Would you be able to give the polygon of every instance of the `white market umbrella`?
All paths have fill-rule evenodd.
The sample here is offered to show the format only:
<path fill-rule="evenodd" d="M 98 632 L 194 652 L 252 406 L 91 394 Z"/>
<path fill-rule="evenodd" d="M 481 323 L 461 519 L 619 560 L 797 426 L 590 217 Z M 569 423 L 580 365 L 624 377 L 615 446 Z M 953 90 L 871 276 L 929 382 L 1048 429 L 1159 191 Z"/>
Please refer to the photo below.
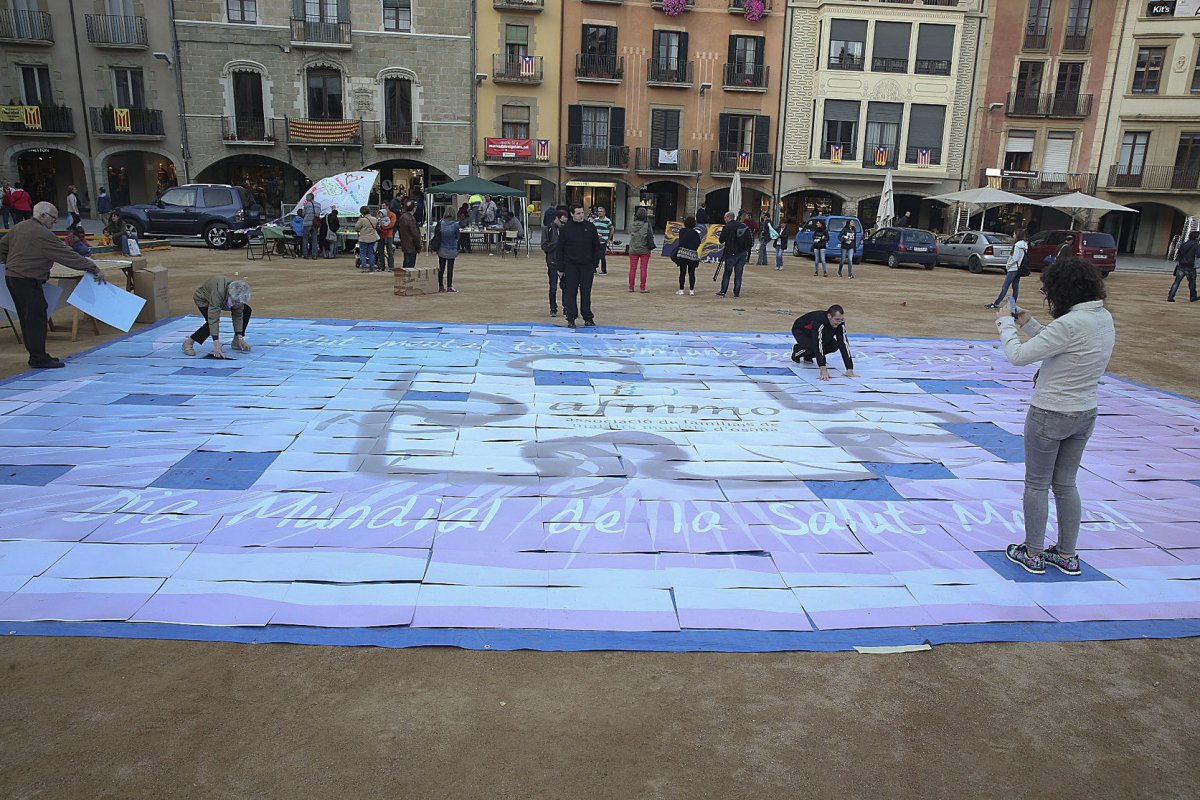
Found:
<path fill-rule="evenodd" d="M 1069 214 L 1076 223 L 1080 217 L 1087 217 L 1092 210 L 1140 213 L 1135 209 L 1080 192 L 1073 193 L 1057 196 L 1041 201 L 1042 206 L 1055 208 Z"/>
<path fill-rule="evenodd" d="M 892 171 L 888 170 L 886 173 L 877 214 L 876 228 L 886 227 L 892 224 L 895 216 L 893 178 Z"/>
<path fill-rule="evenodd" d="M 735 171 L 729 192 L 729 210 L 736 214 L 740 214 L 742 201 L 742 188 L 740 172 Z"/>
<path fill-rule="evenodd" d="M 989 187 L 974 188 L 935 196 L 928 198 L 946 203 L 959 203 L 972 207 L 978 207 L 982 213 L 993 207 L 1012 204 L 1019 204 L 1041 206 L 1041 202 L 1024 196 Z M 956 215 L 956 231 L 958 228 L 958 220 Z"/>

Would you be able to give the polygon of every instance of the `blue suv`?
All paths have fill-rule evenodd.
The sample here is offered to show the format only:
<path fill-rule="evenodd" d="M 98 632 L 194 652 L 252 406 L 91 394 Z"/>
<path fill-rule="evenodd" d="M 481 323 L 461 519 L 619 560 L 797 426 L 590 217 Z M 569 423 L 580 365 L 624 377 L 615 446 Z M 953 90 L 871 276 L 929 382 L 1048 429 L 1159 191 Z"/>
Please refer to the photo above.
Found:
<path fill-rule="evenodd" d="M 247 237 L 231 233 L 235 230 L 256 227 L 262 223 L 263 211 L 248 190 L 242 187 L 218 184 L 187 184 L 166 189 L 154 203 L 123 206 L 116 209 L 124 222 L 128 234 L 140 239 L 146 236 L 181 237 L 200 237 L 211 248 L 220 249 L 243 246 Z"/>
<path fill-rule="evenodd" d="M 824 222 L 829 238 L 826 255 L 827 260 L 840 260 L 840 246 L 838 242 L 838 237 L 848 222 L 853 222 L 857 233 L 857 244 L 855 252 L 855 260 L 861 260 L 863 252 L 863 225 L 856 216 L 812 216 L 797 232 L 793 246 L 793 252 L 795 256 L 812 255 L 813 232 L 816 221 Z"/>

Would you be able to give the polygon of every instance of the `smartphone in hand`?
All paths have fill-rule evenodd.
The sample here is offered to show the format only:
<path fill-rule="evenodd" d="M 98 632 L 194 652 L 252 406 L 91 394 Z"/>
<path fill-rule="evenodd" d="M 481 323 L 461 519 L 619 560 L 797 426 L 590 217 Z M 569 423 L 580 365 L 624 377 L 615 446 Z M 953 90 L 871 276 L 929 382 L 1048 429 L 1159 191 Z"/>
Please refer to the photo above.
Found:
<path fill-rule="evenodd" d="M 1018 316 L 1018 309 L 1016 301 L 1011 295 L 1008 299 L 1011 315 L 1015 320 Z"/>

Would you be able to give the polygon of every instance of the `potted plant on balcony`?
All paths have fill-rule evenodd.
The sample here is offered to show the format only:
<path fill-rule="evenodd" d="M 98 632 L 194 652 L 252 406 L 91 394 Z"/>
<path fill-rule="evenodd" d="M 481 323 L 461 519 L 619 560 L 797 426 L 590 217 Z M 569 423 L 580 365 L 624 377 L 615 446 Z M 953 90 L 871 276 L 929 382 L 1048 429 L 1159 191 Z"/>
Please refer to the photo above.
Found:
<path fill-rule="evenodd" d="M 688 6 L 687 0 L 662 0 L 662 9 L 667 16 L 673 17 L 678 16 L 686 11 Z"/>
<path fill-rule="evenodd" d="M 762 19 L 766 11 L 766 6 L 764 0 L 745 0 L 743 5 L 744 11 L 744 18 L 750 22 L 756 22 Z"/>

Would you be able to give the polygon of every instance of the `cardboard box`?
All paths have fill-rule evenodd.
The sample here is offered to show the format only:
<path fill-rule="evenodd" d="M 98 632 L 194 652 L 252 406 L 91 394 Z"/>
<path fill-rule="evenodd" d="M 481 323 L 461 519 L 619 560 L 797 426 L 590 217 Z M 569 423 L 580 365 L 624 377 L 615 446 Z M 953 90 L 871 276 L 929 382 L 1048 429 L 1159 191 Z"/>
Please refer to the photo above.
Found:
<path fill-rule="evenodd" d="M 434 292 L 433 283 L 434 271 L 427 268 L 418 268 L 406 270 L 402 268 L 396 268 L 394 272 L 395 278 L 395 287 L 394 294 L 400 296 L 411 296 L 429 294 Z"/>
<path fill-rule="evenodd" d="M 138 296 L 144 298 L 146 302 L 137 318 L 138 323 L 152 323 L 170 316 L 168 278 L 168 269 L 161 266 L 144 267 L 133 272 L 134 293 Z M 145 260 L 139 260 L 144 266 Z"/>

